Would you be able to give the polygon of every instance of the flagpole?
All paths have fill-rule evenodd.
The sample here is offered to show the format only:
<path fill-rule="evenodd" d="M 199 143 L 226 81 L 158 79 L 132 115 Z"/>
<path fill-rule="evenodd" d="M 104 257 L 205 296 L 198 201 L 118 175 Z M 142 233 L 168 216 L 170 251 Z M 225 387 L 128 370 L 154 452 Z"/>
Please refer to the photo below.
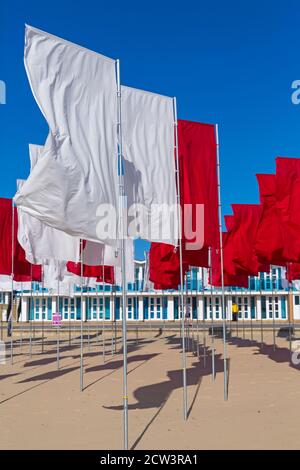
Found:
<path fill-rule="evenodd" d="M 106 353 L 105 348 L 105 325 L 104 321 L 105 313 L 105 303 L 104 284 L 104 265 L 102 265 L 102 303 L 103 307 L 102 314 L 102 351 L 103 361 L 105 364 L 105 357 Z"/>
<path fill-rule="evenodd" d="M 114 315 L 113 296 L 113 285 L 111 285 L 110 290 L 110 311 L 111 329 L 111 356 L 114 356 L 114 331 L 113 327 L 114 323 Z M 111 308 L 112 306 L 112 310 Z"/>
<path fill-rule="evenodd" d="M 198 285 L 198 277 L 199 269 L 197 269 L 197 277 L 196 296 L 197 315 L 196 324 L 196 335 L 197 341 L 196 352 L 198 360 L 199 360 L 200 356 L 199 347 L 199 310 L 198 306 L 199 300 L 198 290 L 199 292 Z M 204 295 L 202 301 L 203 302 L 202 304 L 203 316 L 204 314 Z M 201 281 L 203 285 L 203 277 L 201 280 Z"/>
<path fill-rule="evenodd" d="M 272 321 L 273 339 L 273 349 L 275 352 L 276 348 L 276 336 L 275 317 L 275 303 L 274 298 L 273 279 L 273 268 L 271 264 L 270 269 L 270 280 L 271 284 L 272 302 Z"/>
<path fill-rule="evenodd" d="M 205 319 L 205 315 L 203 314 L 202 326 L 203 346 L 203 367 L 206 368 L 206 330 Z M 213 299 L 211 295 L 211 317 L 213 321 Z M 205 292 L 204 283 L 202 283 L 202 289 L 203 301 L 204 303 Z M 202 266 L 202 279 L 204 279 L 204 269 Z"/>
<path fill-rule="evenodd" d="M 225 302 L 224 279 L 224 267 L 223 250 L 222 227 L 222 215 L 221 194 L 220 171 L 220 162 L 219 139 L 219 128 L 217 123 L 215 126 L 216 141 L 217 159 L 217 167 L 218 189 L 218 196 L 219 218 L 219 225 L 220 247 L 220 253 L 221 275 L 222 299 L 222 306 L 223 328 L 223 345 L 224 377 L 224 400 L 226 401 L 228 398 L 228 387 L 227 364 L 227 355 L 226 332 L 226 321 Z"/>
<path fill-rule="evenodd" d="M 292 335 L 294 332 L 294 325 L 292 329 L 291 318 L 291 312 L 290 301 L 291 301 L 290 297 L 292 285 L 292 281 L 291 283 L 288 279 L 288 285 L 287 304 L 288 317 L 289 329 L 289 346 L 290 356 L 290 360 L 291 362 L 292 354 Z M 289 272 L 288 274 L 289 269 L 289 263 L 287 263 L 286 267 L 287 275 L 288 275 L 287 278 L 289 278 Z"/>
<path fill-rule="evenodd" d="M 83 389 L 83 337 L 83 241 L 84 240 L 80 239 L 80 269 L 81 291 L 81 300 L 80 331 L 80 390 L 82 393 Z"/>
<path fill-rule="evenodd" d="M 262 309 L 262 292 L 261 283 L 260 272 L 259 274 L 259 279 L 260 297 L 260 306 L 261 313 L 260 311 L 261 317 L 260 325 L 261 333 L 261 350 L 263 347 L 264 336 L 263 333 L 263 326 Z"/>
<path fill-rule="evenodd" d="M 69 283 L 68 289 L 69 293 L 68 306 L 68 326 L 69 330 L 68 334 L 69 338 L 69 349 L 71 346 L 71 307 L 70 309 L 71 305 L 70 300 L 71 300 L 70 289 L 70 285 Z"/>
<path fill-rule="evenodd" d="M 124 449 L 128 451 L 128 395 L 127 372 L 127 330 L 126 311 L 127 297 L 126 274 L 125 245 L 124 207 L 125 201 L 124 174 L 122 148 L 121 98 L 120 69 L 120 61 L 116 60 L 117 92 L 118 117 L 117 121 L 118 153 L 118 165 L 119 195 L 119 221 L 120 225 L 119 238 L 121 242 L 121 263 L 122 285 L 122 330 L 123 352 L 123 417 L 124 445 Z"/>
<path fill-rule="evenodd" d="M 211 340 L 212 360 L 212 380 L 215 381 L 215 347 L 214 328 L 214 321 L 213 316 L 212 314 L 211 323 Z M 211 306 L 212 304 L 213 294 L 212 275 L 212 259 L 211 248 L 209 248 L 209 260 L 210 280 L 210 290 Z"/>
<path fill-rule="evenodd" d="M 19 342 L 20 350 L 20 354 L 22 354 L 23 340 L 23 332 L 22 317 L 21 319 L 21 326 L 19 327 L 20 331 L 20 344 Z M 22 316 L 22 309 L 23 291 L 23 284 L 21 281 L 21 288 L 20 305 L 21 310 L 20 315 L 21 318 Z"/>
<path fill-rule="evenodd" d="M 42 283 L 42 319 L 42 354 L 44 353 L 44 320 L 43 307 L 44 297 L 45 299 L 44 292 L 44 266 L 42 263 L 41 267 Z M 46 314 L 46 310 L 47 310 L 45 305 L 45 316 Z"/>
<path fill-rule="evenodd" d="M 31 275 L 30 276 L 30 311 L 32 308 L 32 314 L 34 320 L 34 307 L 33 290 L 32 271 L 32 267 L 31 265 L 30 271 Z M 32 323 L 31 312 L 29 312 L 30 334 L 30 344 L 29 351 L 30 359 L 32 356 Z"/>
<path fill-rule="evenodd" d="M 13 299 L 14 274 L 14 235 L 15 223 L 14 218 L 15 220 L 14 213 L 15 215 L 14 206 L 14 202 L 12 198 L 12 244 L 11 249 L 12 247 L 11 256 L 11 305 L 11 309 L 10 318 L 11 316 L 10 324 L 11 344 L 11 363 L 13 366 L 13 308 L 14 304 Z"/>
<path fill-rule="evenodd" d="M 184 290 L 185 298 L 185 315 L 186 333 L 186 351 L 189 352 L 190 350 L 190 333 L 189 328 L 188 309 L 188 293 L 187 282 L 188 284 L 187 277 L 187 273 L 185 273 L 184 276 L 184 282 L 185 292 Z"/>
<path fill-rule="evenodd" d="M 89 282 L 87 279 L 87 289 L 86 304 L 86 308 L 89 309 L 90 307 L 90 317 L 89 319 L 87 314 L 86 316 L 87 320 L 87 327 L 88 345 L 88 350 L 90 353 L 90 322 L 92 319 L 91 299 L 90 293 L 89 288 L 90 290 Z"/>
<path fill-rule="evenodd" d="M 57 326 L 56 324 L 57 332 L 57 370 L 59 370 L 60 366 L 60 349 L 59 326 L 60 321 L 59 304 L 59 299 L 60 301 L 59 294 L 59 278 L 58 276 L 57 283 Z"/>
<path fill-rule="evenodd" d="M 176 167 L 177 191 L 178 221 L 179 235 L 179 245 L 180 267 L 180 293 L 181 315 L 181 324 L 182 346 L 182 361 L 183 383 L 183 415 L 185 422 L 187 419 L 188 408 L 187 399 L 187 362 L 186 355 L 185 332 L 184 304 L 184 287 L 183 264 L 182 241 L 182 218 L 180 202 L 181 202 L 180 180 L 179 169 L 179 159 L 178 136 L 177 108 L 176 98 L 174 96 L 173 101 L 174 120 L 175 140 L 175 145 Z"/>
<path fill-rule="evenodd" d="M 248 282 L 249 294 L 250 304 L 249 302 L 250 310 L 250 323 L 251 337 L 251 341 L 253 341 L 253 323 L 251 307 L 251 279 L 249 275 L 248 277 Z"/>

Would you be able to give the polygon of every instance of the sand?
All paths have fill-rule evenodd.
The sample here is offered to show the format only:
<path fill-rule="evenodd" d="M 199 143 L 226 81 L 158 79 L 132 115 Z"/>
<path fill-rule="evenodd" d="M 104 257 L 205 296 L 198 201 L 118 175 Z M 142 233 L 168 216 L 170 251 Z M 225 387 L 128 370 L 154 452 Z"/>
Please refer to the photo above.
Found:
<path fill-rule="evenodd" d="M 229 365 L 229 397 L 226 403 L 223 399 L 223 352 L 221 339 L 216 339 L 216 380 L 212 380 L 211 370 L 210 337 L 207 337 L 206 364 L 201 344 L 199 360 L 192 352 L 188 352 L 188 387 L 189 415 L 187 423 L 183 421 L 182 398 L 182 381 L 180 339 L 176 332 L 166 332 L 165 338 L 157 332 L 140 334 L 140 342 L 136 345 L 135 334 L 129 334 L 128 382 L 129 386 L 129 441 L 131 449 L 300 449 L 300 367 L 289 365 L 288 341 L 284 338 L 277 338 L 277 350 L 273 351 L 271 332 L 265 333 L 265 346 L 260 350 L 260 333 L 256 331 L 253 343 L 247 330 L 245 339 L 233 335 L 228 345 Z M 45 354 L 41 354 L 41 345 L 34 343 L 32 358 L 28 356 L 29 344 L 23 342 L 22 355 L 19 348 L 15 348 L 14 366 L 8 362 L 0 367 L 0 412 L 1 420 L 0 449 L 121 449 L 123 441 L 122 430 L 122 357 L 119 352 L 121 343 L 119 337 L 118 354 L 111 356 L 110 336 L 107 332 L 106 357 L 103 363 L 101 340 L 85 347 L 85 357 L 84 393 L 79 391 L 79 347 L 72 338 L 71 348 L 65 341 L 60 362 L 60 371 L 56 370 L 56 345 L 47 345 Z"/>

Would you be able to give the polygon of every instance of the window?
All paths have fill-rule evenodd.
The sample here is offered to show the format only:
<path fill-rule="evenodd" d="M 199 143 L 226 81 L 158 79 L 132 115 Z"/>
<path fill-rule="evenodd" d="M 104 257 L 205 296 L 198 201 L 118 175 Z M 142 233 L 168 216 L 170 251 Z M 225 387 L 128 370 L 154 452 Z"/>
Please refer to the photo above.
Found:
<path fill-rule="evenodd" d="M 255 297 L 252 296 L 250 301 L 251 303 L 251 318 L 254 319 L 255 319 Z"/>
<path fill-rule="evenodd" d="M 272 271 L 272 289 L 275 290 L 276 290 L 277 278 L 277 272 L 276 268 L 273 268 Z"/>
<path fill-rule="evenodd" d="M 63 317 L 66 321 L 68 319 L 69 301 L 69 299 L 68 298 L 64 298 L 63 301 L 63 310 L 62 315 L 63 313 Z"/>
<path fill-rule="evenodd" d="M 128 319 L 131 319 L 132 317 L 132 311 L 133 307 L 132 298 L 128 298 Z"/>
<path fill-rule="evenodd" d="M 209 318 L 212 319 L 213 312 L 212 303 L 212 297 L 210 297 L 209 300 Z"/>
<path fill-rule="evenodd" d="M 273 318 L 273 306 L 272 297 L 269 297 L 269 302 L 268 300 L 269 306 L 269 317 L 270 319 Z"/>
<path fill-rule="evenodd" d="M 207 297 L 204 297 L 204 318 L 206 321 L 207 317 Z"/>
<path fill-rule="evenodd" d="M 282 319 L 286 319 L 287 315 L 286 314 L 286 301 L 285 296 L 281 296 L 281 315 Z"/>
<path fill-rule="evenodd" d="M 261 298 L 261 311 L 262 319 L 266 319 L 266 298 L 267 297 L 263 296 Z"/>
<path fill-rule="evenodd" d="M 104 319 L 104 301 L 103 297 L 102 297 L 98 299 L 99 301 L 99 319 Z"/>
<path fill-rule="evenodd" d="M 237 300 L 238 308 L 238 317 L 241 318 L 242 318 L 242 298 L 240 297 L 238 297 L 238 302 Z"/>
<path fill-rule="evenodd" d="M 256 288 L 256 286 L 255 277 L 250 277 L 250 279 L 249 286 L 250 290 L 255 290 Z"/>
<path fill-rule="evenodd" d="M 157 319 L 160 319 L 161 315 L 161 299 L 159 298 L 156 299 L 157 315 Z"/>
<path fill-rule="evenodd" d="M 150 299 L 150 318 L 153 319 L 154 319 L 154 300 L 155 300 L 152 296 Z"/>
<path fill-rule="evenodd" d="M 279 316 L 279 301 L 277 296 L 275 296 L 274 300 L 275 314 L 275 318 L 277 318 L 278 320 Z"/>
<path fill-rule="evenodd" d="M 72 298 L 70 300 L 70 318 L 74 320 L 75 318 L 75 300 L 76 299 Z"/>
<path fill-rule="evenodd" d="M 174 300 L 174 320 L 178 320 L 179 318 L 178 300 L 178 297 L 174 297 L 173 302 Z"/>
<path fill-rule="evenodd" d="M 42 319 L 45 320 L 46 318 L 47 302 L 46 298 L 43 298 L 42 301 Z"/>
<path fill-rule="evenodd" d="M 219 297 L 216 297 L 215 300 L 215 313 L 216 319 L 219 319 L 220 313 L 220 306 Z"/>
<path fill-rule="evenodd" d="M 296 295 L 295 298 L 295 305 L 298 305 L 296 306 L 300 305 L 300 296 L 298 295 Z"/>
<path fill-rule="evenodd" d="M 245 297 L 244 300 L 244 318 L 248 318 L 248 312 L 249 314 L 248 307 L 248 297 Z"/>

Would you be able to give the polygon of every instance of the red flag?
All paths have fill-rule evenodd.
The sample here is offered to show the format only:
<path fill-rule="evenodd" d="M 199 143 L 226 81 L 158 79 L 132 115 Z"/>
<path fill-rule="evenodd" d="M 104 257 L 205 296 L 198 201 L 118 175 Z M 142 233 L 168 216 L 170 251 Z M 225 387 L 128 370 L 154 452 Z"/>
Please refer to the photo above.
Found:
<path fill-rule="evenodd" d="M 202 204 L 204 208 L 204 247 L 213 247 L 218 248 L 219 244 L 218 213 L 218 193 L 217 170 L 217 151 L 214 125 L 200 123 L 183 120 L 178 120 L 178 129 L 179 161 L 181 189 L 181 203 L 182 207 L 187 204 L 192 205 L 192 221 L 195 221 L 196 209 L 196 204 Z M 191 225 L 191 220 L 183 217 L 183 223 Z M 184 246 L 187 240 L 183 237 Z"/>
<path fill-rule="evenodd" d="M 228 233 L 226 232 L 222 234 L 223 238 L 223 248 L 224 270 L 224 286 L 233 286 L 247 288 L 248 286 L 248 275 L 244 274 L 229 273 L 226 269 L 226 263 L 229 263 L 230 257 L 227 251 L 227 247 L 226 240 Z M 211 271 L 212 275 L 209 282 L 216 287 L 222 287 L 221 276 L 221 269 L 220 256 L 219 249 L 212 249 L 211 253 L 212 253 L 211 257 L 212 267 Z M 231 259 L 231 264 L 233 264 L 232 261 Z M 227 254 L 227 259 L 225 258 Z"/>
<path fill-rule="evenodd" d="M 12 199 L 0 198 L 0 244 L 1 248 L 0 259 L 0 274 L 7 275 L 11 275 L 13 270 L 15 281 L 20 282 L 41 281 L 41 266 L 30 264 L 26 259 L 24 250 L 19 243 L 17 238 L 18 224 L 17 209 L 12 207 Z M 12 235 L 13 213 L 14 215 L 14 252 L 13 267 L 12 264 Z"/>
<path fill-rule="evenodd" d="M 287 261 L 291 261 L 296 262 L 300 261 L 300 159 L 294 158 L 286 158 L 278 157 L 276 160 L 276 205 L 279 215 L 283 238 L 283 247 L 282 258 Z"/>
<path fill-rule="evenodd" d="M 211 125 L 179 120 L 178 125 L 178 137 L 181 203 L 183 218 L 183 230 L 182 237 L 184 272 L 188 271 L 188 266 L 208 267 L 208 247 L 219 247 L 218 212 L 217 165 L 215 127 Z M 179 251 L 174 249 L 172 245 L 152 243 L 149 256 L 150 280 L 158 285 L 165 286 L 179 284 L 180 280 Z M 192 231 L 196 231 L 196 205 L 204 205 L 204 219 L 203 248 L 191 250 L 187 245 L 196 241 L 196 237 L 187 236 L 187 228 Z M 191 206 L 192 211 L 188 214 L 184 207 Z"/>
<path fill-rule="evenodd" d="M 258 227 L 255 244 L 255 252 L 258 258 L 261 262 L 276 265 L 283 265 L 287 264 L 283 260 L 283 253 L 284 245 L 282 227 L 280 220 L 280 215 L 276 206 L 276 175 L 270 174 L 256 174 L 259 187 L 260 196 L 260 200 L 262 207 L 262 211 Z"/>
<path fill-rule="evenodd" d="M 0 198 L 0 244 L 1 248 L 0 257 L 0 273 L 3 275 L 11 275 L 12 271 L 12 200 L 8 199 Z"/>
<path fill-rule="evenodd" d="M 234 214 L 236 226 L 234 237 L 234 249 L 233 260 L 237 267 L 237 270 L 243 272 L 248 275 L 256 275 L 261 271 L 269 271 L 269 266 L 259 263 L 259 262 L 254 250 L 258 226 L 261 217 L 262 209 L 261 205 L 251 204 L 233 204 L 232 206 Z"/>
<path fill-rule="evenodd" d="M 83 277 L 92 277 L 97 278 L 97 282 L 104 282 L 110 284 L 114 284 L 114 268 L 111 266 L 91 266 L 83 264 Z M 69 262 L 67 264 L 67 271 L 79 276 L 81 275 L 81 263 Z"/>
<path fill-rule="evenodd" d="M 179 248 L 176 248 L 172 245 L 157 243 L 151 243 L 149 255 L 149 280 L 155 284 L 166 286 L 178 286 L 180 283 L 180 267 Z M 183 270 L 184 274 L 188 270 L 188 266 L 183 262 Z M 169 289 L 173 287 L 165 287 Z"/>
<path fill-rule="evenodd" d="M 286 275 L 286 279 L 290 282 L 294 281 L 295 280 L 300 280 L 300 263 L 287 263 Z"/>

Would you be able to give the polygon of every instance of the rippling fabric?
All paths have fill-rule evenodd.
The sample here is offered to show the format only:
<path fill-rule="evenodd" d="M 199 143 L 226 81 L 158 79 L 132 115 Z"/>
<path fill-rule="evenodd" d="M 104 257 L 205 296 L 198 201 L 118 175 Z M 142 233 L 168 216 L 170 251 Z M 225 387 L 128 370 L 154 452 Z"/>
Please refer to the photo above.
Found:
<path fill-rule="evenodd" d="M 255 251 L 259 259 L 263 262 L 275 265 L 283 265 L 287 264 L 283 260 L 284 242 L 283 238 L 282 225 L 280 219 L 280 214 L 276 206 L 276 175 L 272 174 L 257 174 L 256 176 L 258 181 L 260 197 L 260 202 L 262 206 L 262 213 L 260 219 L 256 236 L 255 247 Z"/>
<path fill-rule="evenodd" d="M 87 277 L 96 278 L 98 282 L 103 282 L 111 284 L 114 284 L 114 271 L 113 267 L 107 266 L 91 266 L 83 265 L 83 277 Z M 71 273 L 81 277 L 81 264 L 79 263 L 67 262 L 67 270 Z"/>
<path fill-rule="evenodd" d="M 11 275 L 13 269 L 14 276 L 14 280 L 18 282 L 28 282 L 32 280 L 37 281 L 41 281 L 41 267 L 30 264 L 25 257 L 25 253 L 17 238 L 18 228 L 18 222 L 17 209 L 12 207 L 12 199 L 0 198 L 0 244 L 1 248 L 0 255 L 0 274 L 7 275 Z M 12 263 L 12 224 L 14 223 L 13 250 L 14 248 L 13 266 Z M 13 213 L 14 215 L 14 222 L 13 219 Z"/>
<path fill-rule="evenodd" d="M 18 240 L 25 251 L 27 260 L 34 264 L 41 263 L 45 260 L 70 261 L 78 262 L 79 258 L 79 248 L 80 242 L 79 238 L 71 236 L 63 232 L 45 224 L 36 218 L 23 211 L 22 208 L 18 207 Z M 39 161 L 43 147 L 35 145 L 29 145 L 31 172 Z M 18 189 L 21 189 L 26 182 L 22 180 L 18 180 Z"/>
<path fill-rule="evenodd" d="M 53 227 L 61 230 L 73 236 L 98 241 L 97 228 L 98 219 L 97 210 L 100 204 L 111 204 L 114 208 L 118 208 L 117 177 L 117 91 L 115 67 L 115 61 L 31 27 L 27 25 L 25 39 L 25 66 L 33 94 L 49 126 L 50 131 L 41 157 L 23 187 L 15 196 L 15 202 L 20 208 L 32 216 Z M 112 223 L 108 236 L 113 239 L 117 239 L 115 225 Z"/>
<path fill-rule="evenodd" d="M 290 158 L 278 157 L 276 160 L 276 207 L 279 214 L 283 238 L 283 249 L 282 256 L 285 261 L 300 262 L 300 158 Z"/>
<path fill-rule="evenodd" d="M 151 241 L 158 241 L 178 245 L 178 225 L 177 213 L 176 209 L 171 217 L 160 217 L 158 210 L 154 209 L 156 204 L 165 204 L 172 208 L 177 204 L 174 150 L 174 123 L 173 100 L 168 97 L 144 91 L 122 86 L 122 127 L 125 187 L 128 208 L 134 204 L 143 204 L 145 221 L 150 222 L 150 232 L 142 228 L 139 234 L 141 238 Z"/>

